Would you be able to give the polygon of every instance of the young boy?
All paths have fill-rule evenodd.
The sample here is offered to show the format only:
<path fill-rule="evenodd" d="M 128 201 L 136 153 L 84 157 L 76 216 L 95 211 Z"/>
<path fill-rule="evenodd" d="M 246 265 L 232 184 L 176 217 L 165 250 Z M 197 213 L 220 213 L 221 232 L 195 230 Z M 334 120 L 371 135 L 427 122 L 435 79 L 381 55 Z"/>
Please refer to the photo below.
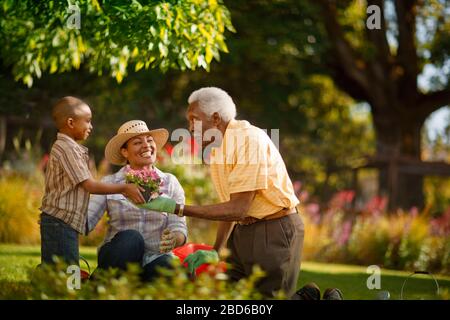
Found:
<path fill-rule="evenodd" d="M 90 193 L 97 194 L 113 194 L 120 193 L 129 198 L 134 202 L 140 204 L 145 202 L 141 193 L 142 189 L 133 184 L 107 184 L 94 181 L 88 168 L 88 149 L 75 141 L 86 140 L 93 128 L 91 121 L 92 115 L 89 106 L 79 99 L 68 96 L 59 100 L 53 108 L 52 116 L 58 130 L 57 139 L 52 147 L 45 176 L 45 193 L 42 201 L 40 222 L 41 240 L 41 257 L 42 263 L 53 263 L 53 256 L 59 256 L 68 264 L 78 264 L 79 258 L 79 252 L 78 233 L 84 234 L 86 226 L 86 219 Z"/>

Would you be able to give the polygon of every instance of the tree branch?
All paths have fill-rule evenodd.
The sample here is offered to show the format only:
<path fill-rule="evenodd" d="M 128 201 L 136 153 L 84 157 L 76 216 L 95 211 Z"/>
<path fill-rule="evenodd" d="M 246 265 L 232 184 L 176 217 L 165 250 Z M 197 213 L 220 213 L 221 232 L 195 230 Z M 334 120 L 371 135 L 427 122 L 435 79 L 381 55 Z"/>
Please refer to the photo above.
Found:
<path fill-rule="evenodd" d="M 335 73 L 331 75 L 334 81 L 338 87 L 344 89 L 346 93 L 350 95 L 354 99 L 358 101 L 370 101 L 370 98 L 365 90 L 360 86 L 346 73 L 346 69 L 343 65 L 338 62 L 327 62 L 327 67 Z"/>
<path fill-rule="evenodd" d="M 446 89 L 427 94 L 420 94 L 418 103 L 419 107 L 418 110 L 423 117 L 427 117 L 433 112 L 440 108 L 450 104 L 450 88 L 446 88 Z"/>
<path fill-rule="evenodd" d="M 345 77 L 350 80 L 353 86 L 358 87 L 358 92 L 363 92 L 367 100 L 368 100 L 370 89 L 370 82 L 365 69 L 365 63 L 361 63 L 361 59 L 358 59 L 355 51 L 345 38 L 341 28 L 337 20 L 337 10 L 334 1 L 324 0 L 319 0 L 318 2 L 321 6 L 324 17 L 325 26 L 333 45 L 333 49 L 335 56 L 342 68 L 339 69 L 345 73 Z M 335 75 L 338 77 L 341 75 Z M 353 90 L 349 90 L 350 93 Z"/>
<path fill-rule="evenodd" d="M 398 32 L 399 32 L 398 39 L 398 49 L 397 60 L 403 71 L 400 83 L 400 92 L 411 92 L 409 93 L 417 92 L 417 77 L 419 73 L 415 34 L 416 30 L 415 25 L 416 11 L 416 4 L 417 0 L 395 0 L 395 6 L 397 18 Z"/>

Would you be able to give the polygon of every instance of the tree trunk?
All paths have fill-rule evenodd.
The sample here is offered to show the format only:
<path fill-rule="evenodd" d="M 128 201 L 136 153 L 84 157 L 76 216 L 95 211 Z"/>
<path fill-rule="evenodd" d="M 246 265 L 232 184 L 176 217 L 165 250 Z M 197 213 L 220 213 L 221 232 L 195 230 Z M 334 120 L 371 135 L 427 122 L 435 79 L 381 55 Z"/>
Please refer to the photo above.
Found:
<path fill-rule="evenodd" d="M 7 126 L 6 117 L 0 115 L 0 165 L 2 159 L 3 153 L 5 149 L 6 142 L 6 138 Z"/>
<path fill-rule="evenodd" d="M 374 114 L 374 123 L 376 135 L 377 153 L 378 157 L 391 159 L 379 170 L 379 194 L 389 196 L 389 210 L 394 210 L 398 208 L 410 209 L 412 207 L 423 208 L 424 204 L 423 183 L 423 176 L 418 174 L 405 174 L 400 171 L 401 168 L 396 160 L 401 157 L 409 157 L 417 160 L 421 160 L 421 129 L 425 119 L 416 119 L 412 117 L 391 114 L 389 115 L 385 113 L 378 117 Z"/>

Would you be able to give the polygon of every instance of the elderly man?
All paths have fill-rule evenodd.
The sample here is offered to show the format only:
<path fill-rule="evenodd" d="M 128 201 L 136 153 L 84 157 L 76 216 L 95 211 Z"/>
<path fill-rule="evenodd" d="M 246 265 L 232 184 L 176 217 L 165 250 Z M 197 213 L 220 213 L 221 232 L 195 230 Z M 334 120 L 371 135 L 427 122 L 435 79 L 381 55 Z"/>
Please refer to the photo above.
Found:
<path fill-rule="evenodd" d="M 188 99 L 189 106 L 187 112 L 190 131 L 198 138 L 201 134 L 203 147 L 210 152 L 210 166 L 211 176 L 221 203 L 212 205 L 199 206 L 179 204 L 159 198 L 148 204 L 151 209 L 169 212 L 179 215 L 220 221 L 214 247 L 216 251 L 198 251 L 186 259 L 192 271 L 202 263 L 218 260 L 217 253 L 226 243 L 230 253 L 228 260 L 231 266 L 228 272 L 230 279 L 236 281 L 251 274 L 253 265 L 259 265 L 267 274 L 257 285 L 258 290 L 267 297 L 273 297 L 280 289 L 290 298 L 293 294 L 296 287 L 300 265 L 304 234 L 304 228 L 302 220 L 296 209 L 298 201 L 283 160 L 277 148 L 265 132 L 246 121 L 235 120 L 236 108 L 231 97 L 223 90 L 213 87 L 206 87 L 193 92 Z"/>

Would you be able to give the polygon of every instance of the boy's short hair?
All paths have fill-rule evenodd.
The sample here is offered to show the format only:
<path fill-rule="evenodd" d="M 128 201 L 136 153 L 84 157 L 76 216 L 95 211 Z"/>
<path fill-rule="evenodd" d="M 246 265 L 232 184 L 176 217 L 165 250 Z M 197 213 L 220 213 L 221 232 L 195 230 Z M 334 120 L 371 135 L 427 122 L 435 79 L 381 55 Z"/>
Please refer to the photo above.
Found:
<path fill-rule="evenodd" d="M 77 115 L 77 109 L 83 105 L 87 105 L 83 100 L 71 96 L 67 96 L 62 98 L 53 106 L 52 113 L 52 117 L 58 130 L 64 127 L 68 118 L 75 118 Z"/>

